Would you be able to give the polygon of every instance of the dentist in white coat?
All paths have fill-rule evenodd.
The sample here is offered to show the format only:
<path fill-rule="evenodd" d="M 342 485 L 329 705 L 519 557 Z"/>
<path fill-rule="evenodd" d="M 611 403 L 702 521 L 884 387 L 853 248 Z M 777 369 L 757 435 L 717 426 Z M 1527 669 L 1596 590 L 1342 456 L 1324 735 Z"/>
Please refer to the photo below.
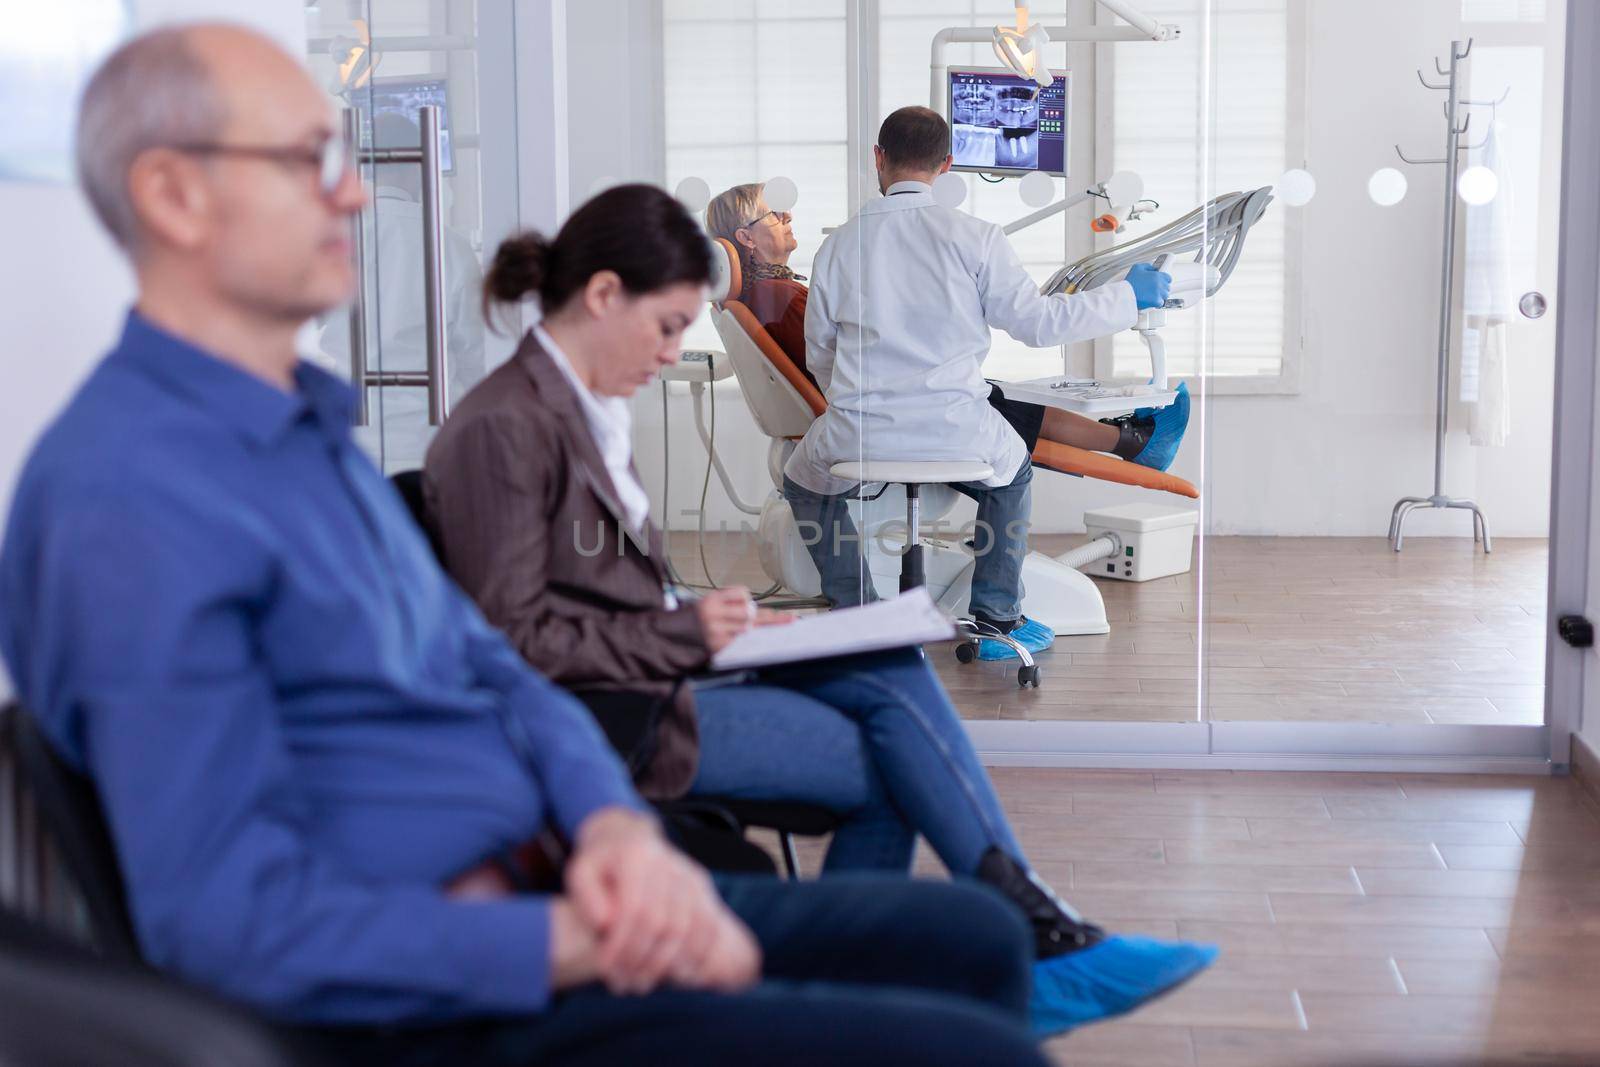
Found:
<path fill-rule="evenodd" d="M 1130 271 L 1129 280 L 1075 295 L 1042 296 L 999 226 L 935 203 L 930 183 L 950 167 L 948 124 L 930 108 L 907 107 L 890 114 L 880 129 L 875 155 L 882 198 L 866 202 L 859 214 L 825 240 L 814 261 L 806 318 L 807 364 L 828 399 L 828 410 L 813 423 L 785 467 L 784 492 L 803 531 L 822 533 L 806 539 L 821 576 L 823 593 L 836 608 L 874 599 L 845 501 L 859 486 L 830 474 L 832 464 L 867 457 L 876 460 L 982 460 L 996 472 L 986 481 L 953 486 L 978 502 L 977 558 L 971 597 L 972 616 L 1036 651 L 1049 646 L 1054 633 L 1021 615 L 1021 571 L 1031 499 L 1031 446 L 990 401 L 991 387 L 982 374 L 994 327 L 1035 348 L 1091 339 L 1135 326 L 1139 309 L 1163 304 L 1170 278 L 1144 263 Z M 1013 653 L 998 642 L 983 642 L 981 658 L 1002 658 Z"/>

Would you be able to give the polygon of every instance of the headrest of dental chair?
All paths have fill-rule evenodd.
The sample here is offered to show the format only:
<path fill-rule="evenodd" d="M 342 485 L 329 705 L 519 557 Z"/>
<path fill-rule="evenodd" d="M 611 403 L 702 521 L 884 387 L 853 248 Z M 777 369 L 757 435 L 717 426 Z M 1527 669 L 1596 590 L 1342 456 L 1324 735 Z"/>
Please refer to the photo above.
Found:
<path fill-rule="evenodd" d="M 712 303 L 720 305 L 730 300 L 738 298 L 742 291 L 742 269 L 738 252 L 730 242 L 722 238 L 715 238 L 712 243 L 714 252 L 710 288 L 710 299 Z"/>

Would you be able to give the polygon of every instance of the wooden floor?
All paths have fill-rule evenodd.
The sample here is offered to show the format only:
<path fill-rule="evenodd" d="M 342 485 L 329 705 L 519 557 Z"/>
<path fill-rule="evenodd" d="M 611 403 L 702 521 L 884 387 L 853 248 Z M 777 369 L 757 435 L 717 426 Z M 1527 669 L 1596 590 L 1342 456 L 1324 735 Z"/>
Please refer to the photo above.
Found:
<path fill-rule="evenodd" d="M 1253 772 L 1115 771 L 997 768 L 991 771 L 1027 854 L 1041 874 L 1088 916 L 1119 931 L 1217 942 L 1223 949 L 1218 965 L 1190 986 L 1123 1021 L 1089 1028 L 1049 1044 L 1055 1062 L 1074 1067 L 1298 1067 L 1600 1063 L 1600 809 L 1569 779 Z M 814 874 L 820 863 L 821 843 L 811 840 L 802 847 L 802 866 Z M 918 870 L 934 876 L 939 864 L 923 854 Z"/>
<path fill-rule="evenodd" d="M 1032 864 L 1085 914 L 1119 931 L 1217 942 L 1224 952 L 1217 966 L 1190 986 L 1128 1018 L 1051 1042 L 1054 1060 L 1073 1067 L 1300 1067 L 1600 1063 L 1600 808 L 1567 779 L 1260 772 L 1115 771 L 996 768 L 991 772 Z M 1213 536 L 1204 541 L 1204 590 L 1192 575 L 1137 585 L 1101 582 L 1113 632 L 1102 637 L 1062 638 L 1041 660 L 1047 679 L 1039 692 L 1016 690 L 1013 666 L 956 664 L 949 649 L 933 649 L 933 659 L 965 716 L 1190 720 L 1201 702 L 1217 718 L 1414 723 L 1541 722 L 1546 543 L 1500 539 L 1490 558 L 1462 540 L 1412 539 L 1397 557 L 1382 539 L 1270 539 Z M 750 544 L 731 539 L 712 548 L 713 573 L 763 586 Z M 802 867 L 817 872 L 824 842 L 802 844 Z M 918 872 L 939 877 L 941 865 L 923 849 Z M 1076 540 L 1040 538 L 1035 547 L 1059 553 Z M 687 576 L 693 554 L 679 541 L 677 555 Z"/>
<path fill-rule="evenodd" d="M 1112 630 L 1106 636 L 1061 638 L 1039 660 L 1045 683 L 1037 690 L 1018 689 L 1014 663 L 960 665 L 949 648 L 931 648 L 931 658 L 965 718 L 1192 721 L 1204 711 L 1217 720 L 1344 721 L 1395 723 L 1537 723 L 1542 721 L 1547 542 L 1533 539 L 1498 539 L 1492 556 L 1461 538 L 1411 538 L 1397 555 L 1382 538 L 1273 538 L 1205 537 L 1189 574 L 1138 584 L 1099 580 Z M 714 575 L 760 588 L 765 585 L 750 540 L 733 537 L 712 542 L 708 555 Z M 675 535 L 675 557 L 691 581 L 700 574 L 690 537 Z M 1055 555 L 1083 538 L 1035 536 L 1033 547 Z"/>

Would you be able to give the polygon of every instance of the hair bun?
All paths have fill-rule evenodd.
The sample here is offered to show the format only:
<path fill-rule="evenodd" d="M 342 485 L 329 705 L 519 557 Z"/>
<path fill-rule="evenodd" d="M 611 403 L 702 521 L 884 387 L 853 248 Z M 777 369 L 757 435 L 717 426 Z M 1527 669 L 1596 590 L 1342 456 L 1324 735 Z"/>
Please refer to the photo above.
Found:
<path fill-rule="evenodd" d="M 518 303 L 531 294 L 538 292 L 549 273 L 550 263 L 554 250 L 552 241 L 543 235 L 533 231 L 526 231 L 506 239 L 500 245 L 485 277 L 484 286 L 487 297 L 495 303 L 510 304 Z"/>
<path fill-rule="evenodd" d="M 631 297 L 679 283 L 706 284 L 711 280 L 712 262 L 704 231 L 678 200 L 657 187 L 640 184 L 614 186 L 583 204 L 566 220 L 553 238 L 527 230 L 504 241 L 495 252 L 484 281 L 484 319 L 493 327 L 493 310 L 511 310 L 528 297 L 537 294 L 543 314 L 556 313 L 599 272 L 614 274 Z"/>

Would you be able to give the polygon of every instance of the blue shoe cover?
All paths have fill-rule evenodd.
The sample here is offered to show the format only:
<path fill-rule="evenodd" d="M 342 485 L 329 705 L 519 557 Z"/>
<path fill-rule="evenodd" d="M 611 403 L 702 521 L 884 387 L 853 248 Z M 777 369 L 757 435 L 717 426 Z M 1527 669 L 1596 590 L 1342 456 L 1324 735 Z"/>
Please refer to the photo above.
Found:
<path fill-rule="evenodd" d="M 1144 449 L 1134 458 L 1134 462 L 1165 472 L 1172 464 L 1187 428 L 1190 412 L 1190 399 L 1186 383 L 1179 382 L 1176 390 L 1177 396 L 1173 403 L 1164 408 L 1144 408 L 1136 410 L 1135 415 L 1139 419 L 1149 418 L 1154 420 L 1154 430 L 1151 438 Z"/>
<path fill-rule="evenodd" d="M 1122 1015 L 1173 989 L 1204 971 L 1217 958 L 1219 947 L 1209 944 L 1160 940 L 1134 936 L 1111 936 L 1089 948 L 1034 963 L 1033 986 L 1029 1008 L 1032 1031 L 1041 1037 L 1057 1034 L 1086 1024 Z"/>
<path fill-rule="evenodd" d="M 1033 655 L 1043 651 L 1052 646 L 1056 635 L 1051 628 L 1035 620 L 1025 618 L 1020 625 L 1008 634 Z M 978 660 L 991 661 L 1019 658 L 1014 650 L 1004 643 L 990 639 L 979 641 Z"/>
<path fill-rule="evenodd" d="M 1019 626 L 1012 632 L 1011 636 L 1023 642 L 1025 646 L 1034 641 L 1044 641 L 1044 649 L 1052 645 L 1056 635 L 1053 629 L 1040 621 L 1023 617 Z"/>

